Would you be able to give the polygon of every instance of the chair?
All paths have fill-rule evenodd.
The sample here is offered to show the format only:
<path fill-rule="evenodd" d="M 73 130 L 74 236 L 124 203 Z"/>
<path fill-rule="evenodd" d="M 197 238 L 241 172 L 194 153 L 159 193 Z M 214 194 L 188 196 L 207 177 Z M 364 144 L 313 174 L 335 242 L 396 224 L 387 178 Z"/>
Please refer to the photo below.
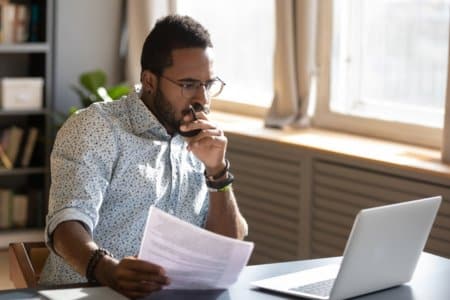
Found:
<path fill-rule="evenodd" d="M 9 244 L 9 261 L 10 279 L 16 288 L 37 288 L 39 277 L 45 262 L 49 254 L 49 250 L 46 246 L 44 242 L 20 242 Z"/>

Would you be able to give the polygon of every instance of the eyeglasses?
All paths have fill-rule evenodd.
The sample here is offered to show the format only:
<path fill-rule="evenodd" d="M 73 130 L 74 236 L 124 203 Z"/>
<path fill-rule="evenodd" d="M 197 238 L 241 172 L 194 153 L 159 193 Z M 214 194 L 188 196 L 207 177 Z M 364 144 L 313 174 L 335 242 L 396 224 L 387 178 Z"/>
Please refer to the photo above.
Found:
<path fill-rule="evenodd" d="M 223 88 L 226 84 L 219 77 L 203 82 L 195 80 L 189 81 L 177 81 L 162 75 L 159 76 L 163 78 L 174 84 L 178 85 L 181 89 L 182 96 L 189 99 L 193 98 L 196 94 L 199 88 L 203 86 L 207 93 L 208 99 L 218 96 L 222 92 Z"/>

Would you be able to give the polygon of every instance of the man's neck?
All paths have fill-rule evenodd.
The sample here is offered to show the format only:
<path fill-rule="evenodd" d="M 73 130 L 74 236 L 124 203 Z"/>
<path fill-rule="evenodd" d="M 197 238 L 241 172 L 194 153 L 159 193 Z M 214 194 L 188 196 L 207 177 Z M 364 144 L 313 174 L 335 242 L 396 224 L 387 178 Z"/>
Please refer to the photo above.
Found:
<path fill-rule="evenodd" d="M 155 108 L 153 98 L 151 95 L 145 95 L 144 92 L 141 96 L 141 100 L 142 100 L 144 104 L 157 119 L 161 125 L 165 128 L 168 134 L 172 136 L 175 134 L 175 129 L 174 129 L 163 121 L 157 112 L 157 111 Z"/>

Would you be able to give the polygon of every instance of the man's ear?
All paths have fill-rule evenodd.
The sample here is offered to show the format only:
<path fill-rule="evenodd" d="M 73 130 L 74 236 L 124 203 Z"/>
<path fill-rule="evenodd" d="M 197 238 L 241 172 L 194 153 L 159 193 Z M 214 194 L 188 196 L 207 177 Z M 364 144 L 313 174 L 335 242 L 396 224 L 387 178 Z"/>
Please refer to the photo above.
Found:
<path fill-rule="evenodd" d="M 143 92 L 148 94 L 152 94 L 156 91 L 158 79 L 156 75 L 152 72 L 148 70 L 145 70 L 141 72 L 141 81 Z"/>

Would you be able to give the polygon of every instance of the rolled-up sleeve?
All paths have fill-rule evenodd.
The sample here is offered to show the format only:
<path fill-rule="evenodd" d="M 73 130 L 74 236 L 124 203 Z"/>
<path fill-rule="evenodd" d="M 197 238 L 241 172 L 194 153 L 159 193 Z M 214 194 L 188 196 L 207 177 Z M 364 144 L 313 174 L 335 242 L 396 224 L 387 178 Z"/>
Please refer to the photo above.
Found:
<path fill-rule="evenodd" d="M 45 238 L 47 244 L 53 251 L 52 233 L 59 224 L 66 221 L 73 220 L 82 222 L 88 231 L 92 234 L 98 221 L 100 208 L 109 183 L 118 152 L 116 138 L 111 124 L 103 115 L 100 109 L 94 105 L 89 108 L 70 118 L 58 132 L 51 155 L 51 185 L 50 189 L 48 213 L 46 221 Z"/>

